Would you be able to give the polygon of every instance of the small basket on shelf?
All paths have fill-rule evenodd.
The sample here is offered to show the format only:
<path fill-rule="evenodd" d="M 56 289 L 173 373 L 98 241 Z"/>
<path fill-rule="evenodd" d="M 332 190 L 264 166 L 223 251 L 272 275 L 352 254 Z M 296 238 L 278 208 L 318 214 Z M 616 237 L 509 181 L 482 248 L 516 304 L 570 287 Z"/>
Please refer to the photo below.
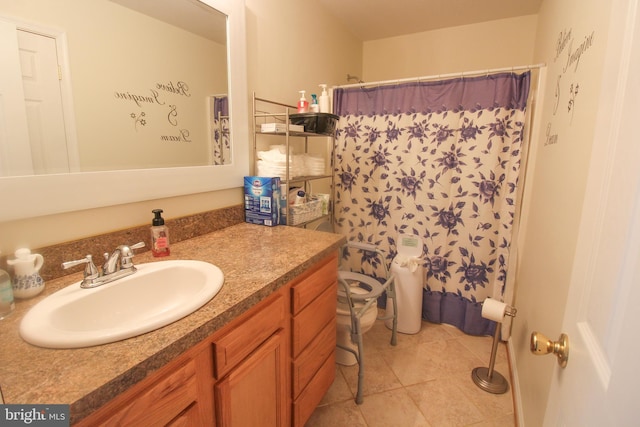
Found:
<path fill-rule="evenodd" d="M 312 196 L 309 200 L 303 203 L 291 205 L 289 207 L 290 220 L 289 225 L 298 225 L 313 220 L 322 216 L 322 200 L 314 196 Z"/>

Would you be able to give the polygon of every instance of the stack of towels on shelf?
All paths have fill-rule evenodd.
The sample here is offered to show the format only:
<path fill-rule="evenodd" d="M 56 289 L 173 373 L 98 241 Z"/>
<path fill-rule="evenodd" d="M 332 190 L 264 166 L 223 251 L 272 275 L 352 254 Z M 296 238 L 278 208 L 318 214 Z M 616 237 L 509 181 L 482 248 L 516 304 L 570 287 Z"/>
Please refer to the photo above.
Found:
<path fill-rule="evenodd" d="M 257 151 L 257 175 L 265 177 L 276 177 L 285 178 L 286 170 L 286 146 L 282 145 L 270 146 L 269 151 Z M 296 154 L 289 157 L 289 177 L 316 176 L 320 176 L 325 174 L 325 158 L 313 156 L 309 154 Z"/>

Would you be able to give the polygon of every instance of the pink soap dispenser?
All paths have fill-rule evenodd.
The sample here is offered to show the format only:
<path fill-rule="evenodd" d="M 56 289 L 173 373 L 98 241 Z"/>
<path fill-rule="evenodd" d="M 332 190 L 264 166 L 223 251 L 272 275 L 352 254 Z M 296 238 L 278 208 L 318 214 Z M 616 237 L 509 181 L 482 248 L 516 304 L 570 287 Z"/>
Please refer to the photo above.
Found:
<path fill-rule="evenodd" d="M 151 234 L 151 252 L 154 257 L 162 257 L 170 255 L 169 230 L 167 226 L 165 226 L 164 221 L 161 215 L 163 211 L 162 209 L 155 209 L 151 211 L 154 213 L 154 217 L 152 221 Z"/>
<path fill-rule="evenodd" d="M 299 91 L 299 92 L 301 96 L 298 102 L 297 107 L 297 112 L 300 113 L 307 113 L 309 108 L 309 104 L 305 97 L 305 92 L 307 92 L 303 90 Z"/>

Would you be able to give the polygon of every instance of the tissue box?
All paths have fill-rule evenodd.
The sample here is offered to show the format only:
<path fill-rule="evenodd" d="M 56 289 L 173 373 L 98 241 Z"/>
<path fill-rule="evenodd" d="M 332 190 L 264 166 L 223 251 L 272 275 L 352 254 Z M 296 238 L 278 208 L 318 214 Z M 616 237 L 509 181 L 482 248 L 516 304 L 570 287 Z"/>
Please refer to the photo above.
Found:
<path fill-rule="evenodd" d="M 245 176 L 244 181 L 245 213 L 245 222 L 268 226 L 275 226 L 279 224 L 280 220 L 279 216 L 280 210 L 280 177 L 273 177 Z"/>

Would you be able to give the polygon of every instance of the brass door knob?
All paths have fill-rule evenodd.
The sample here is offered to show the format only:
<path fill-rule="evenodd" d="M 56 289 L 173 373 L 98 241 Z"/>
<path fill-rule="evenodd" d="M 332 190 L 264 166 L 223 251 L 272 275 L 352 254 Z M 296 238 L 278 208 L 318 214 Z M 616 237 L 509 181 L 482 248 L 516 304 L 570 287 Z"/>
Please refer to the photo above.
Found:
<path fill-rule="evenodd" d="M 566 334 L 562 333 L 557 341 L 552 341 L 543 334 L 534 331 L 531 335 L 530 349 L 533 354 L 538 355 L 545 355 L 551 353 L 555 354 L 557 357 L 559 365 L 563 368 L 567 365 L 569 354 L 569 340 Z"/>

